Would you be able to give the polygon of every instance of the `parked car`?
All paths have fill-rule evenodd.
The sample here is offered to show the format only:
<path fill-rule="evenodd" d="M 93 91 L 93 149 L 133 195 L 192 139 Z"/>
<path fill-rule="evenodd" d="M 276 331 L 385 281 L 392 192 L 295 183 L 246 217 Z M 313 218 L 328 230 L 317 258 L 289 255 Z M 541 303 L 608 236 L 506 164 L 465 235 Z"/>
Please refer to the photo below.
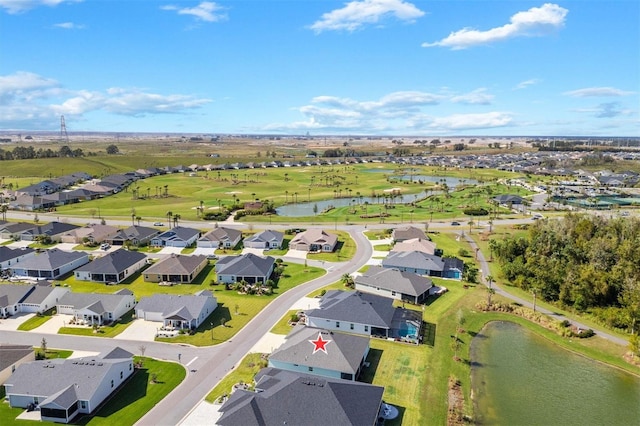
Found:
<path fill-rule="evenodd" d="M 450 223 L 452 224 L 450 225 L 455 226 L 459 226 L 460 224 L 459 222 L 455 221 Z"/>
<path fill-rule="evenodd" d="M 155 226 L 163 226 L 165 225 L 161 222 L 156 222 L 152 225 Z"/>
<path fill-rule="evenodd" d="M 110 244 L 106 243 L 104 243 L 100 245 L 100 249 L 105 250 L 105 251 L 109 249 L 110 248 Z"/>

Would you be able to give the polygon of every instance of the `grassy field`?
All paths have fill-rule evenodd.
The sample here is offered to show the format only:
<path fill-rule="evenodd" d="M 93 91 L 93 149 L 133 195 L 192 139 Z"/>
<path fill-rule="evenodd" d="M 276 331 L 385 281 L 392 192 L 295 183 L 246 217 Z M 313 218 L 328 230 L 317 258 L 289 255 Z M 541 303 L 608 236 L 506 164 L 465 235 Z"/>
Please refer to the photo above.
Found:
<path fill-rule="evenodd" d="M 230 394 L 233 385 L 240 382 L 253 385 L 253 380 L 256 374 L 263 368 L 267 366 L 267 362 L 264 354 L 252 353 L 246 356 L 236 367 L 233 372 L 224 377 L 209 393 L 205 398 L 205 400 L 212 403 L 217 401 L 221 396 Z"/>
<path fill-rule="evenodd" d="M 86 425 L 109 425 L 128 426 L 132 425 L 176 387 L 186 376 L 186 372 L 182 366 L 176 363 L 164 362 L 148 358 L 143 358 L 143 368 L 136 370 L 134 374 L 112 398 L 108 400 L 94 415 L 75 419 L 73 424 Z M 35 422 L 15 419 L 25 410 L 17 408 L 10 408 L 7 403 L 1 403 L 0 408 L 0 423 L 4 426 L 36 425 L 41 424 L 53 425 L 58 423 L 44 422 Z M 5 392 L 4 387 L 0 387 L 0 399 L 4 400 Z M 152 377 L 156 377 L 156 382 L 152 383 Z M 136 362 L 141 358 L 135 357 Z"/>

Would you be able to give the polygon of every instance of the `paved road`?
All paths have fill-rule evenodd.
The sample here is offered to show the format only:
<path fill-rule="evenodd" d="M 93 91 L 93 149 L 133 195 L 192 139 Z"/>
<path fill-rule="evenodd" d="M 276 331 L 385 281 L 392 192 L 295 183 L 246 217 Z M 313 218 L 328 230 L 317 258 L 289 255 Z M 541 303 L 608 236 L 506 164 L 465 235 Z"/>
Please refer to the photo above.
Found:
<path fill-rule="evenodd" d="M 0 331 L 0 341 L 39 346 L 45 337 L 48 347 L 67 348 L 73 350 L 100 352 L 110 349 L 117 345 L 135 354 L 140 354 L 144 345 L 146 356 L 183 363 L 188 373 L 186 379 L 137 423 L 141 425 L 177 425 L 208 393 L 221 379 L 233 369 L 257 342 L 273 327 L 295 302 L 310 292 L 339 280 L 344 273 L 351 273 L 362 267 L 371 258 L 372 246 L 363 234 L 364 226 L 352 226 L 347 230 L 356 243 L 358 250 L 350 261 L 331 264 L 324 276 L 301 285 L 282 294 L 275 299 L 230 340 L 215 346 L 201 348 L 156 342 L 141 342 L 126 340 L 85 337 L 27 332 Z"/>
<path fill-rule="evenodd" d="M 481 266 L 482 280 L 485 286 L 488 285 L 486 278 L 490 273 L 489 266 L 484 255 L 475 242 L 469 235 L 465 233 L 464 237 L 471 247 L 473 252 L 477 252 L 477 258 Z M 533 309 L 533 304 L 528 301 L 509 293 L 493 281 L 492 287 L 495 291 L 495 293 L 512 300 L 522 305 Z M 547 315 L 554 317 L 560 321 L 566 320 L 571 322 L 574 325 L 582 329 L 589 329 L 590 327 L 577 321 L 568 318 L 560 314 L 539 306 L 536 306 L 536 310 Z M 618 344 L 626 347 L 628 345 L 628 341 L 601 330 L 594 330 L 598 336 Z"/>

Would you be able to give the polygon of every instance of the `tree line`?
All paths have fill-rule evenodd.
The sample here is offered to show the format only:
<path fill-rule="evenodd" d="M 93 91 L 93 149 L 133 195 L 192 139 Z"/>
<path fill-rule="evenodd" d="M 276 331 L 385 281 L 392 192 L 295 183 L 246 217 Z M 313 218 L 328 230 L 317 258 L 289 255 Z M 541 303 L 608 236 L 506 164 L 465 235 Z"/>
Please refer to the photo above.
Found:
<path fill-rule="evenodd" d="M 514 285 L 540 296 L 545 300 L 576 311 L 593 314 L 595 318 L 611 327 L 622 328 L 636 334 L 640 311 L 640 220 L 633 218 L 608 218 L 581 214 L 570 213 L 562 220 L 551 220 L 539 221 L 531 227 L 525 237 L 508 237 L 502 240 L 490 240 L 489 244 L 492 256 L 500 263 L 504 278 Z"/>
<path fill-rule="evenodd" d="M 63 145 L 56 151 L 49 148 L 46 149 L 40 148 L 36 150 L 33 146 L 17 146 L 12 150 L 6 150 L 0 149 L 0 161 L 5 160 L 22 160 L 26 159 L 49 158 L 85 157 L 85 154 L 82 149 L 78 148 L 72 150 L 69 146 Z M 90 153 L 87 155 L 94 155 L 96 154 Z"/>

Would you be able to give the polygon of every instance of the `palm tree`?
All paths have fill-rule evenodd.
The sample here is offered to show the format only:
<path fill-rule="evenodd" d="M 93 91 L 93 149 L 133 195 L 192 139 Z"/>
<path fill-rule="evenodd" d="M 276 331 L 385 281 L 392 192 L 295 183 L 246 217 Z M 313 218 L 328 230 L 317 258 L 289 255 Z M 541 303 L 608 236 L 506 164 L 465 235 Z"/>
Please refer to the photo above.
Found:
<path fill-rule="evenodd" d="M 495 290 L 493 288 L 489 287 L 485 290 L 487 291 L 487 306 L 490 307 L 492 303 L 492 301 L 491 299 L 493 294 L 495 294 Z"/>
<path fill-rule="evenodd" d="M 177 214 L 177 213 L 173 215 L 173 219 L 174 227 L 177 227 L 179 222 L 180 217 L 181 218 L 180 214 Z"/>
<path fill-rule="evenodd" d="M 134 212 L 133 211 L 131 215 L 132 221 L 132 225 L 136 225 L 135 224 L 136 213 Z"/>
<path fill-rule="evenodd" d="M 344 285 L 347 287 L 353 288 L 354 284 L 354 282 L 353 277 L 348 273 L 346 273 L 341 276 L 341 279 Z"/>
<path fill-rule="evenodd" d="M 485 278 L 488 283 L 488 287 L 491 288 L 492 288 L 492 284 L 494 280 L 494 277 L 491 275 L 487 275 Z"/>
<path fill-rule="evenodd" d="M 166 214 L 166 216 L 168 220 L 169 224 L 169 228 L 171 228 L 171 223 L 173 215 L 173 213 L 172 211 L 168 211 Z"/>
<path fill-rule="evenodd" d="M 140 225 L 140 223 L 142 219 L 142 217 L 138 216 L 136 216 L 136 220 L 139 227 Z"/>
<path fill-rule="evenodd" d="M 3 220 L 4 221 L 6 221 L 6 213 L 8 209 L 8 206 L 3 204 L 4 205 L 0 205 L 0 213 L 2 214 Z"/>

